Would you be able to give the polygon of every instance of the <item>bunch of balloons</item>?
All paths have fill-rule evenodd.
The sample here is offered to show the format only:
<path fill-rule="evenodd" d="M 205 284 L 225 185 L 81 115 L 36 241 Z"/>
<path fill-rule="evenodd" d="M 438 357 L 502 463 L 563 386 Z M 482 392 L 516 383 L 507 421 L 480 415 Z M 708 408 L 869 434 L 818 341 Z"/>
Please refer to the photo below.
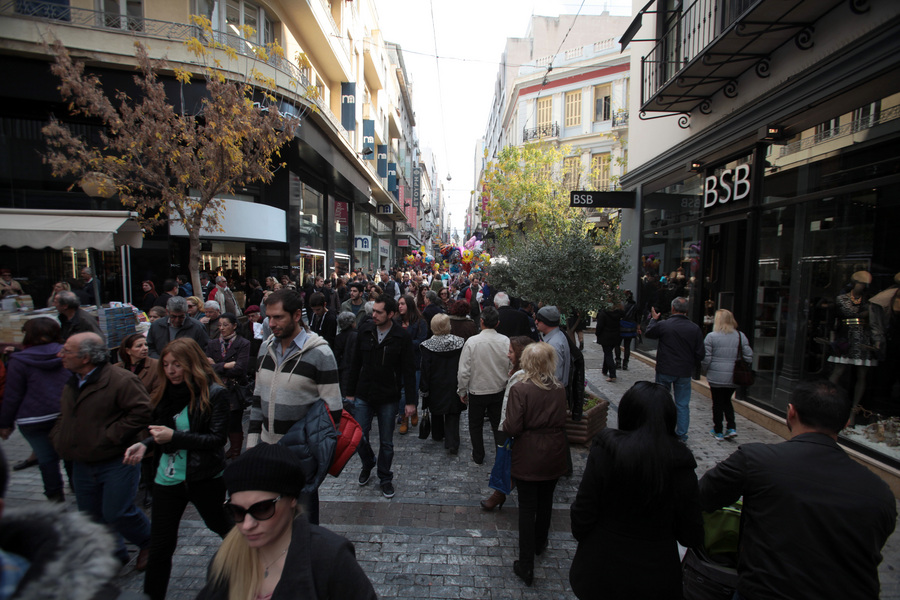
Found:
<path fill-rule="evenodd" d="M 440 250 L 441 254 L 444 259 L 444 265 L 448 267 L 451 274 L 456 274 L 462 271 L 466 273 L 475 272 L 479 272 L 490 264 L 490 255 L 482 249 L 482 242 L 473 236 L 461 246 L 452 246 L 448 244 L 443 245 Z"/>

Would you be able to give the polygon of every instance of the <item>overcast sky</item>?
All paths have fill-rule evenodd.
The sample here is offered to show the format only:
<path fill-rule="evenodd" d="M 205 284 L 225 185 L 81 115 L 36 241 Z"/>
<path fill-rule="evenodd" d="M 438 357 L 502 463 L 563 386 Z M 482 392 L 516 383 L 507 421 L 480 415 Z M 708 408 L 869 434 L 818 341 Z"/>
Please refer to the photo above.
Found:
<path fill-rule="evenodd" d="M 452 226 L 462 231 L 470 191 L 474 188 L 476 141 L 484 134 L 501 56 L 507 37 L 524 37 L 531 15 L 557 16 L 563 14 L 581 14 L 600 14 L 606 7 L 612 15 L 631 15 L 631 0 L 585 0 L 583 6 L 579 2 L 512 0 L 375 0 L 384 39 L 401 45 L 404 51 L 404 62 L 413 86 L 413 101 L 420 147 L 430 147 L 435 153 L 440 177 L 445 186 L 448 210 L 452 213 Z"/>

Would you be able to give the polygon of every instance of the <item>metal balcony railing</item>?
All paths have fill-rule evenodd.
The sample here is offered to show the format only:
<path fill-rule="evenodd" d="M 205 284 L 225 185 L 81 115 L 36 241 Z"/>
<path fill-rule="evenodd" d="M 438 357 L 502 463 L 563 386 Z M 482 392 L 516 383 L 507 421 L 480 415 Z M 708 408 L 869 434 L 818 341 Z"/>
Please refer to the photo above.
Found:
<path fill-rule="evenodd" d="M 780 150 L 780 156 L 786 156 L 815 146 L 819 144 L 859 132 L 896 119 L 900 118 L 900 105 L 880 111 L 877 115 L 871 115 L 860 118 L 834 128 L 822 130 L 811 136 L 795 142 L 782 146 Z"/>
<path fill-rule="evenodd" d="M 146 38 L 179 41 L 186 41 L 195 37 L 205 42 L 210 42 L 199 28 L 193 25 L 120 15 L 107 12 L 77 8 L 54 3 L 31 0 L 10 0 L 0 3 L 0 18 L 25 17 L 59 23 L 68 26 L 115 32 L 119 31 Z M 268 65 L 293 79 L 298 85 L 293 91 L 302 97 L 310 85 L 309 79 L 301 69 L 287 58 L 264 52 L 265 48 L 259 44 L 226 32 L 216 31 L 213 36 L 215 41 L 233 48 L 239 53 L 249 58 Z M 333 114 L 324 99 L 319 98 L 314 100 L 310 99 L 340 133 L 349 139 L 349 134 Z M 263 61 L 260 57 L 267 55 L 267 60 Z"/>
<path fill-rule="evenodd" d="M 523 131 L 523 142 L 550 137 L 559 137 L 560 130 L 558 122 L 554 122 L 554 123 L 543 125 L 533 128 L 525 128 Z"/>
<path fill-rule="evenodd" d="M 677 14 L 662 12 L 657 17 L 669 25 L 652 50 L 642 58 L 642 104 L 651 98 L 695 58 L 748 9 L 759 0 L 693 0 Z"/>

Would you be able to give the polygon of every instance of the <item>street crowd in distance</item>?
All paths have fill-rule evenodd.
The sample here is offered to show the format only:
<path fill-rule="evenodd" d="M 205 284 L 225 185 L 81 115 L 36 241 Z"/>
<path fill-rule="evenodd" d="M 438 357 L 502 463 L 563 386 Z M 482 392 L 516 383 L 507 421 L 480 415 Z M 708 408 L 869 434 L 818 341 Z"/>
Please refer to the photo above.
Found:
<path fill-rule="evenodd" d="M 501 510 L 510 492 L 518 495 L 519 555 L 508 570 L 526 586 L 537 585 L 534 566 L 548 548 L 554 492 L 559 478 L 573 475 L 565 422 L 582 418 L 584 395 L 584 331 L 591 317 L 511 297 L 476 274 L 386 272 L 250 280 L 237 294 L 226 277 L 201 274 L 199 291 L 183 276 L 162 282 L 144 281 L 140 307 L 152 321 L 148 331 L 127 336 L 112 358 L 96 319 L 80 307 L 95 299 L 99 288 L 88 268 L 77 291 L 60 282 L 47 302 L 59 315 L 27 320 L 22 347 L 7 356 L 0 420 L 0 437 L 7 440 L 17 427 L 35 453 L 11 468 L 39 467 L 48 503 L 6 511 L 0 522 L 0 598 L 35 597 L 39 590 L 60 589 L 54 573 L 77 573 L 69 598 L 116 598 L 113 576 L 132 560 L 126 542 L 139 549 L 134 568 L 145 572 L 144 595 L 154 600 L 165 599 L 184 510 L 192 503 L 208 528 L 222 538 L 198 598 L 376 598 L 348 540 L 320 526 L 319 486 L 330 471 L 334 474 L 356 453 L 362 470 L 340 474 L 390 500 L 395 494 L 393 435 L 418 435 L 479 464 L 494 460 L 482 510 Z M 850 416 L 851 403 L 841 389 L 825 380 L 798 384 L 786 413 L 792 439 L 781 444 L 745 444 L 699 480 L 687 436 L 692 372 L 702 363 L 713 391 L 713 435 L 717 440 L 738 437 L 731 397 L 737 386 L 735 360 L 750 361 L 753 352 L 728 310 L 717 312 L 714 331 L 705 337 L 687 318 L 687 300 L 675 297 L 662 315 L 652 306 L 646 331 L 640 331 L 633 297 L 626 291 L 624 303 L 599 311 L 595 329 L 609 383 L 629 364 L 631 342 L 639 333 L 658 341 L 656 382 L 638 381 L 618 399 L 618 426 L 595 437 L 571 512 L 571 532 L 579 544 L 568 575 L 577 598 L 687 598 L 678 544 L 705 559 L 703 514 L 743 500 L 742 550 L 733 563 L 741 577 L 733 598 L 878 598 L 880 550 L 895 527 L 896 503 L 886 483 L 848 457 L 835 440 Z M 53 507 L 65 499 L 67 481 L 80 512 L 60 512 Z M 10 468 L 0 456 L 0 499 L 6 495 Z M 470 439 L 461 441 L 460 420 L 466 414 Z M 369 436 L 377 421 L 377 445 Z"/>

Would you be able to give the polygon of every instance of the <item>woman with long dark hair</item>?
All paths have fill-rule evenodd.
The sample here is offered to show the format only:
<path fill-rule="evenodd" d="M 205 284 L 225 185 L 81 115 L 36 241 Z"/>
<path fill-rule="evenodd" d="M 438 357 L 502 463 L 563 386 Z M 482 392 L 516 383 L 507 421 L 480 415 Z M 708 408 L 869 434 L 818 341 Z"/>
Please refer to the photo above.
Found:
<path fill-rule="evenodd" d="M 167 344 L 160 355 L 158 369 L 165 382 L 152 397 L 153 415 L 149 429 L 151 436 L 127 449 L 124 458 L 126 464 L 138 464 L 151 446 L 161 454 L 154 482 L 149 560 L 143 591 L 153 600 L 165 600 L 173 556 L 177 543 L 179 525 L 188 502 L 192 502 L 208 527 L 223 538 L 233 524 L 227 520 L 222 505 L 225 499 L 225 485 L 221 477 L 225 465 L 224 454 L 229 406 L 228 395 L 197 342 L 190 338 L 178 338 Z"/>
<path fill-rule="evenodd" d="M 251 342 L 237 334 L 237 317 L 229 312 L 219 316 L 219 337 L 209 340 L 206 350 L 207 358 L 213 370 L 222 380 L 229 393 L 229 404 L 230 408 L 228 428 L 229 449 L 225 456 L 226 460 L 240 455 L 243 440 L 242 418 L 244 411 L 243 400 L 238 393 L 237 386 L 245 385 L 250 356 Z"/>
<path fill-rule="evenodd" d="M 555 378 L 557 355 L 553 347 L 545 342 L 537 342 L 524 348 L 520 362 L 524 374 L 521 380 L 510 388 L 506 417 L 503 426 L 504 432 L 514 438 L 511 455 L 511 473 L 518 489 L 519 511 L 519 559 L 513 563 L 513 572 L 529 586 L 533 583 L 535 555 L 541 555 L 548 545 L 554 491 L 559 478 L 567 471 L 567 447 L 565 430 L 567 403 L 565 386 Z"/>
<path fill-rule="evenodd" d="M 572 532 L 579 544 L 570 570 L 570 581 L 577 598 L 596 598 L 598 589 L 603 589 L 603 598 L 680 598 L 682 594 L 682 575 L 677 542 L 687 547 L 697 547 L 704 541 L 695 460 L 690 450 L 675 436 L 676 410 L 672 397 L 664 386 L 640 380 L 626 392 L 618 407 L 619 428 L 602 430 L 595 439 L 576 498 L 571 507 Z"/>
<path fill-rule="evenodd" d="M 322 527 L 310 524 L 302 514 L 298 499 L 306 476 L 301 462 L 292 451 L 281 445 L 258 444 L 229 464 L 224 474 L 229 496 L 225 507 L 229 518 L 235 525 L 218 550 L 210 566 L 207 584 L 197 596 L 198 600 L 276 600 L 300 598 L 309 599 L 374 600 L 376 596 L 371 583 L 356 560 L 353 545 L 346 539 Z"/>
<path fill-rule="evenodd" d="M 10 354 L 5 389 L 0 416 L 0 438 L 7 440 L 16 425 L 33 450 L 41 473 L 45 496 L 52 502 L 64 502 L 63 483 L 59 466 L 59 457 L 50 439 L 50 433 L 56 423 L 60 413 L 60 400 L 63 388 L 71 377 L 71 372 L 64 368 L 58 354 L 62 348 L 60 341 L 60 325 L 56 320 L 48 317 L 38 317 L 27 321 L 22 328 L 24 333 L 23 350 Z"/>
<path fill-rule="evenodd" d="M 413 346 L 416 376 L 415 389 L 418 390 L 421 378 L 421 361 L 420 344 L 425 341 L 428 333 L 428 326 L 416 304 L 415 298 L 408 294 L 399 298 L 397 322 L 411 335 Z M 402 387 L 398 410 L 400 421 L 399 434 L 407 434 L 410 424 L 414 427 L 418 425 L 418 412 L 414 413 L 411 417 L 406 417 L 405 408 L 407 401 L 405 397 L 405 391 Z M 413 403 L 418 404 L 418 399 L 414 399 Z"/>
<path fill-rule="evenodd" d="M 146 337 L 141 333 L 136 333 L 128 336 L 121 342 L 118 352 L 120 358 L 119 367 L 127 369 L 138 376 L 151 398 L 162 382 L 157 364 L 157 359 L 149 358 Z"/>
<path fill-rule="evenodd" d="M 144 292 L 141 302 L 141 307 L 144 312 L 149 311 L 151 307 L 153 307 L 159 295 L 156 290 L 154 282 L 150 280 L 146 280 L 141 283 L 143 294 Z"/>

